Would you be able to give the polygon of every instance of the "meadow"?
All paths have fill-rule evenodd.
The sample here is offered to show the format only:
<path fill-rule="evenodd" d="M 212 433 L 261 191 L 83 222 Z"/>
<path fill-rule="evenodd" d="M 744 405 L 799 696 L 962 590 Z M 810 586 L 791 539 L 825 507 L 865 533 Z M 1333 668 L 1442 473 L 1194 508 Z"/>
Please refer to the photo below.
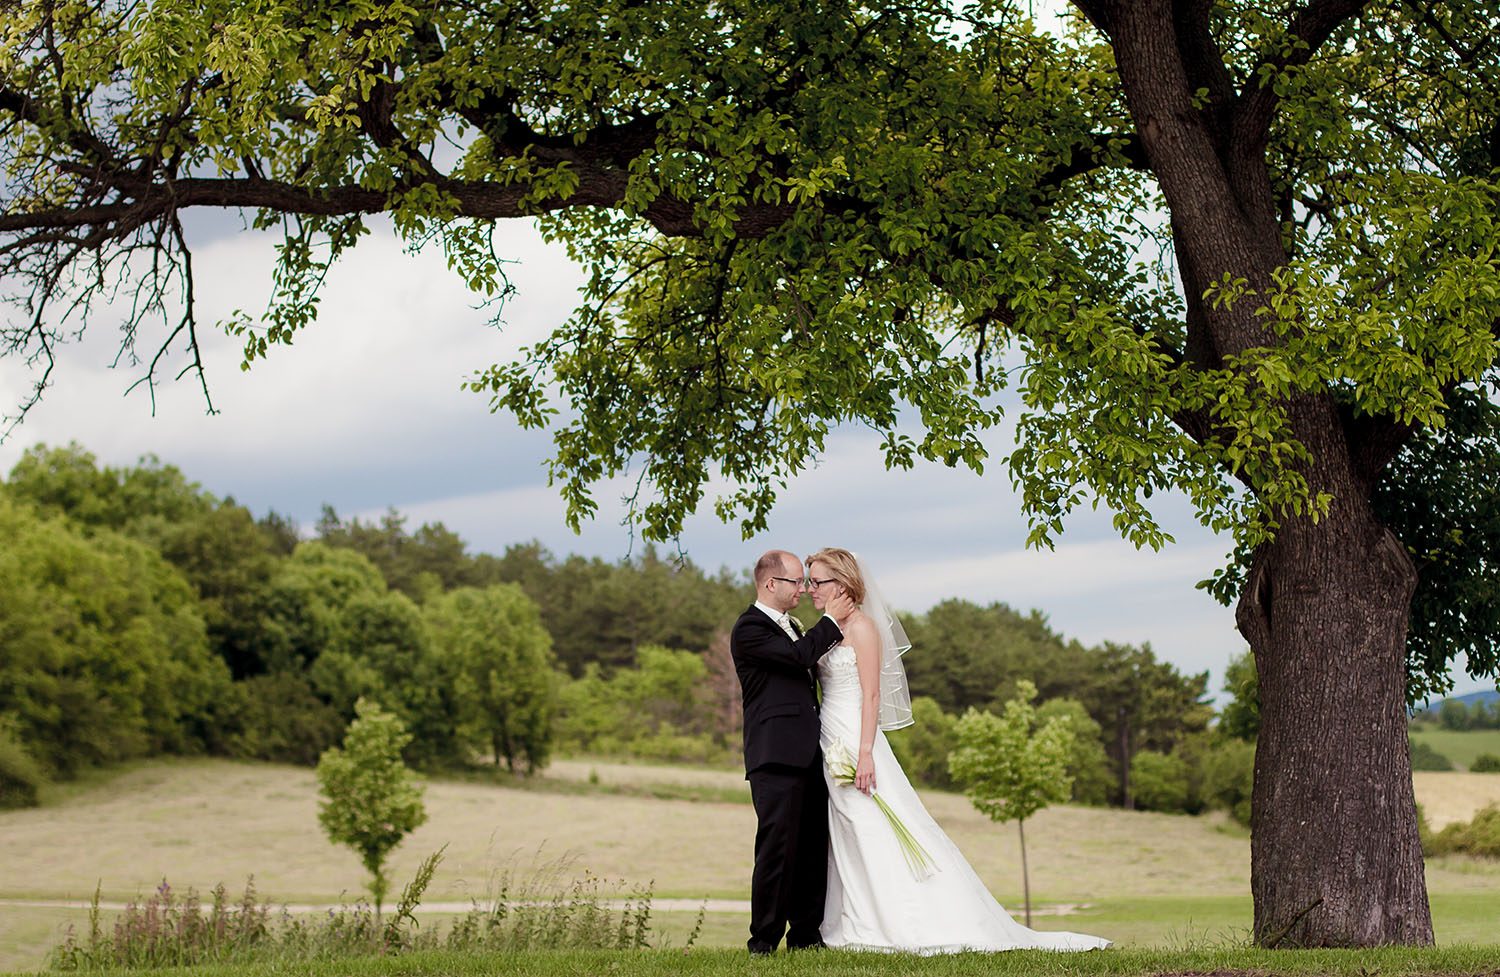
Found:
<path fill-rule="evenodd" d="M 1500 756 L 1500 729 L 1472 730 L 1458 731 L 1423 725 L 1412 728 L 1411 740 L 1424 743 L 1453 762 L 1456 768 L 1467 770 L 1482 752 Z"/>
<path fill-rule="evenodd" d="M 42 808 L 0 813 L 0 971 L 38 968 L 97 888 L 105 903 L 139 898 L 163 881 L 204 894 L 221 881 L 235 897 L 251 877 L 258 895 L 277 904 L 330 904 L 358 899 L 366 880 L 354 854 L 329 844 L 316 825 L 316 781 L 306 768 L 215 760 L 146 762 L 52 790 Z M 731 770 L 560 760 L 538 777 L 430 781 L 427 785 L 428 820 L 393 855 L 392 877 L 401 885 L 429 852 L 448 846 L 423 904 L 451 914 L 493 893 L 498 872 L 563 871 L 571 877 L 592 873 L 621 895 L 651 884 L 657 905 L 651 922 L 663 939 L 681 945 L 696 920 L 702 899 L 732 900 L 711 906 L 697 944 L 733 948 L 743 941 L 754 822 L 742 773 Z M 1126 947 L 1190 950 L 1243 944 L 1250 922 L 1248 833 L 1219 814 L 1198 817 L 1063 806 L 1042 811 L 1027 825 L 1036 926 L 1099 933 Z M 1431 860 L 1427 872 L 1440 944 L 1491 943 L 1500 895 L 1500 865 L 1461 858 Z M 958 795 L 924 790 L 926 802 L 1001 901 L 1020 915 L 1020 873 L 1014 826 L 994 826 Z M 1454 772 L 1417 774 L 1416 790 L 1436 827 L 1500 799 L 1500 776 Z"/>

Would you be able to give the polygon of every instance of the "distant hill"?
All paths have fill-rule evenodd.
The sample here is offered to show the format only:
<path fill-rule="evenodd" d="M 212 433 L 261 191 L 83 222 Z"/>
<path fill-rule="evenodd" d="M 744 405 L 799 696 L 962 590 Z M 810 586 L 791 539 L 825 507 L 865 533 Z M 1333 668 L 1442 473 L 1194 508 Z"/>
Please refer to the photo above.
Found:
<path fill-rule="evenodd" d="M 1500 691 L 1492 690 L 1482 690 L 1458 696 L 1452 696 L 1432 704 L 1431 708 L 1440 708 L 1444 701 L 1455 701 L 1467 706 L 1471 706 L 1477 702 L 1483 702 L 1487 707 L 1491 707 L 1496 701 L 1500 701 Z"/>
<path fill-rule="evenodd" d="M 1444 703 L 1448 701 L 1454 701 L 1462 704 L 1467 707 L 1471 707 L 1477 703 L 1484 703 L 1487 708 L 1493 709 L 1496 702 L 1500 700 L 1500 691 L 1488 689 L 1481 690 L 1457 696 L 1451 696 L 1433 701 L 1424 706 L 1414 710 L 1414 714 L 1439 711 Z"/>

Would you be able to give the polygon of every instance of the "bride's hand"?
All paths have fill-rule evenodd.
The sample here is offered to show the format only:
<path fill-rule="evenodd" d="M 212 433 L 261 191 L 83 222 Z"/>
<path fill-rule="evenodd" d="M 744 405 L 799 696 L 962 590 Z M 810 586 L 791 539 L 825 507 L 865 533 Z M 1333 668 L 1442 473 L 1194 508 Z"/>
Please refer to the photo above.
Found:
<path fill-rule="evenodd" d="M 854 786 L 868 796 L 872 794 L 876 788 L 874 767 L 872 754 L 867 751 L 861 751 L 857 763 L 854 782 Z"/>

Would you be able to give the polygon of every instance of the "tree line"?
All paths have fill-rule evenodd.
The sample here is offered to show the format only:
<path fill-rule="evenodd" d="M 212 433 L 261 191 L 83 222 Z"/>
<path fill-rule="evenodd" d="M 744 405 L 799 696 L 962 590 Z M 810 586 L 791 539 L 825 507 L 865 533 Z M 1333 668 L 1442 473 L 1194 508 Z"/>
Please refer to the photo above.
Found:
<path fill-rule="evenodd" d="M 34 802 L 42 782 L 134 758 L 162 754 L 205 754 L 309 764 L 340 738 L 362 696 L 395 713 L 412 733 L 405 759 L 424 768 L 463 766 L 478 759 L 528 773 L 558 751 L 730 764 L 737 761 L 740 738 L 739 692 L 724 631 L 752 597 L 746 577 L 665 558 L 653 548 L 618 562 L 552 554 L 536 542 L 517 543 L 498 555 L 477 553 L 439 522 L 412 529 L 394 509 L 377 520 L 346 519 L 327 507 L 308 537 L 275 510 L 258 517 L 231 498 L 218 498 L 153 456 L 125 469 L 101 466 L 86 449 L 74 446 L 28 450 L 0 488 L 0 741 L 0 798 L 11 804 Z M 1110 643 L 1088 648 L 1054 632 L 1040 613 L 950 599 L 905 620 L 920 653 L 907 659 L 919 724 L 893 738 L 917 780 L 946 788 L 952 724 L 968 708 L 997 709 L 1027 680 L 1039 688 L 1044 715 L 1068 713 L 1081 733 L 1072 772 L 1076 800 L 1186 810 L 1202 805 L 1192 790 L 1160 789 L 1163 781 L 1187 784 L 1214 715 L 1206 702 L 1207 673 L 1184 676 L 1143 647 Z"/>
<path fill-rule="evenodd" d="M 1413 726 L 1433 726 L 1452 731 L 1500 729 L 1500 699 L 1487 704 L 1481 698 L 1469 703 L 1455 699 L 1443 699 L 1440 704 L 1414 712 L 1410 720 Z"/>

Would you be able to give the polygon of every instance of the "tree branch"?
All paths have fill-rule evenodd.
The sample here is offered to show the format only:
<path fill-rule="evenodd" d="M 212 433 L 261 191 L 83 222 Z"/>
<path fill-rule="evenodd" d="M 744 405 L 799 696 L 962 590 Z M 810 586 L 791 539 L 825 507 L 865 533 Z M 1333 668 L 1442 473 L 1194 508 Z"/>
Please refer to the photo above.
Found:
<path fill-rule="evenodd" d="M 1073 6 L 1077 9 L 1103 34 L 1107 37 L 1112 37 L 1115 16 L 1114 5 L 1110 0 L 1072 0 Z"/>
<path fill-rule="evenodd" d="M 1207 88 L 1212 105 L 1221 110 L 1232 102 L 1236 94 L 1233 78 L 1224 62 L 1223 55 L 1213 37 L 1210 27 L 1210 16 L 1214 4 L 1213 0 L 1173 0 L 1173 14 L 1178 49 L 1190 84 L 1196 89 Z"/>
<path fill-rule="evenodd" d="M 1260 155 L 1263 151 L 1279 99 L 1272 80 L 1284 70 L 1307 64 L 1338 27 L 1361 13 L 1372 0 L 1311 0 L 1292 20 L 1280 52 L 1265 58 L 1252 70 L 1234 113 L 1232 140 L 1238 151 Z"/>
<path fill-rule="evenodd" d="M 1069 180 L 1105 166 L 1111 153 L 1117 152 L 1124 156 L 1132 169 L 1146 171 L 1150 167 L 1140 137 L 1134 133 L 1111 133 L 1094 133 L 1091 142 L 1083 144 L 1074 151 L 1066 162 L 1058 164 L 1041 176 L 1037 182 L 1038 190 L 1056 189 Z"/>
<path fill-rule="evenodd" d="M 307 188 L 281 181 L 254 177 L 210 178 L 191 177 L 153 182 L 119 175 L 107 178 L 118 194 L 117 202 L 0 214 L 0 233 L 65 228 L 101 228 L 117 225 L 139 226 L 174 209 L 194 207 L 252 208 L 307 215 L 332 216 L 375 213 L 389 208 L 390 194 L 353 185 Z M 458 216 L 483 219 L 525 217 L 575 206 L 616 206 L 625 198 L 626 172 L 595 168 L 584 171 L 573 195 L 528 200 L 530 188 L 442 178 L 420 179 L 407 184 L 406 188 L 430 182 L 458 202 Z M 663 196 L 646 208 L 641 217 L 668 236 L 700 236 L 690 205 Z M 736 235 L 758 239 L 781 225 L 792 213 L 790 205 L 756 204 L 745 206 L 736 224 Z"/>

